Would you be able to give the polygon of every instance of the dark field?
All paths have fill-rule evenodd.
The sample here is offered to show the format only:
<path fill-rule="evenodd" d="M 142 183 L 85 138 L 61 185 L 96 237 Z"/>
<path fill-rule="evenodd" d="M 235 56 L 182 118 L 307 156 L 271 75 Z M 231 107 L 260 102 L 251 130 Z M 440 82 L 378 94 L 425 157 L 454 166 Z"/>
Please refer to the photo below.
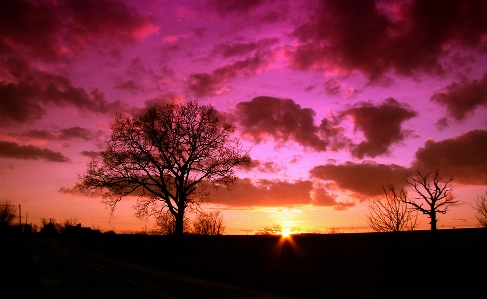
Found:
<path fill-rule="evenodd" d="M 282 239 L 276 236 L 218 236 L 214 237 L 188 236 L 181 240 L 170 237 L 137 235 L 103 235 L 80 238 L 58 237 L 59 244 L 67 244 L 85 248 L 111 258 L 193 277 L 261 290 L 290 297 L 305 298 L 469 298 L 485 296 L 487 279 L 487 230 L 481 229 L 439 230 L 436 239 L 432 240 L 429 231 L 396 234 L 382 233 L 319 235 L 296 235 L 289 239 Z M 35 283 L 35 275 L 17 271 L 19 269 L 29 269 L 29 257 L 39 237 L 19 240 L 10 247 L 3 244 L 1 248 L 22 248 L 13 252 L 2 250 L 2 275 L 8 270 L 10 274 L 24 277 L 23 288 Z"/>

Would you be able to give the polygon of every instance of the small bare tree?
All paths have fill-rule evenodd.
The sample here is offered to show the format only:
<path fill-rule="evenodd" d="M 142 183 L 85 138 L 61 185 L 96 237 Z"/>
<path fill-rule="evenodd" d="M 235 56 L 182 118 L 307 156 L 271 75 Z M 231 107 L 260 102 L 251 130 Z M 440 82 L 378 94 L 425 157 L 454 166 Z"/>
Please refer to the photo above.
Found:
<path fill-rule="evenodd" d="M 418 176 L 406 181 L 419 196 L 413 199 L 405 198 L 402 200 L 411 206 L 416 210 L 427 215 L 430 219 L 431 230 L 434 234 L 437 229 L 437 213 L 444 214 L 447 212 L 448 206 L 458 202 L 453 194 L 452 182 L 453 176 L 443 182 L 443 177 L 439 175 L 439 170 L 426 174 L 422 174 L 421 172 L 417 171 Z M 424 207 L 424 203 L 419 203 L 419 201 L 423 201 L 427 204 Z"/>
<path fill-rule="evenodd" d="M 481 226 L 487 228 L 487 190 L 484 195 L 479 195 L 475 201 L 475 205 L 474 208 L 476 211 L 476 218 Z"/>
<path fill-rule="evenodd" d="M 405 201 L 407 200 L 407 191 L 403 188 L 396 192 L 394 185 L 390 184 L 386 186 L 383 186 L 383 195 L 374 197 L 369 200 L 368 209 L 369 207 L 369 215 L 367 215 L 367 222 L 372 229 L 377 232 L 388 232 L 411 231 L 418 225 L 417 219 L 418 213 L 409 208 Z"/>
<path fill-rule="evenodd" d="M 224 233 L 225 229 L 223 220 L 223 216 L 220 211 L 215 211 L 211 212 L 199 212 L 196 217 L 193 221 L 193 233 L 203 235 L 220 235 Z"/>
<path fill-rule="evenodd" d="M 8 201 L 6 201 L 0 204 L 0 228 L 11 226 L 17 216 L 16 213 L 17 210 L 15 205 L 13 205 Z"/>
<path fill-rule="evenodd" d="M 269 226 L 265 226 L 262 230 L 257 232 L 256 234 L 259 235 L 275 235 L 280 234 L 283 230 L 283 225 L 279 223 L 273 223 Z"/>
<path fill-rule="evenodd" d="M 156 217 L 156 222 L 153 229 L 149 232 L 152 234 L 163 235 L 170 235 L 175 233 L 176 231 L 176 220 L 169 210 L 166 210 L 162 212 Z M 185 218 L 184 222 L 184 226 L 183 231 L 188 233 L 189 229 L 189 220 Z"/>

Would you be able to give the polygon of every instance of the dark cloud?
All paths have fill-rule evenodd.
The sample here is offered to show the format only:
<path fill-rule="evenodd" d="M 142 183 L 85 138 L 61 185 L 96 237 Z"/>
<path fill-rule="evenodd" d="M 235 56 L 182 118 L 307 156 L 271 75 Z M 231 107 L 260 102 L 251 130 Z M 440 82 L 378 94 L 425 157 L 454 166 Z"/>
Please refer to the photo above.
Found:
<path fill-rule="evenodd" d="M 351 191 L 364 198 L 382 193 L 382 186 L 386 184 L 392 184 L 398 187 L 405 185 L 407 180 L 413 172 L 412 170 L 395 164 L 388 165 L 369 162 L 359 163 L 348 162 L 340 165 L 330 164 L 316 166 L 309 171 L 312 178 L 316 178 L 322 180 L 335 182 L 340 189 Z"/>
<path fill-rule="evenodd" d="M 118 79 L 114 87 L 117 89 L 126 90 L 127 90 L 135 94 L 139 92 L 143 91 L 143 88 L 133 80 L 130 80 L 124 81 L 120 79 Z"/>
<path fill-rule="evenodd" d="M 486 47 L 485 38 L 487 31 L 487 2 L 482 0 L 446 1 L 439 0 L 427 1 L 393 1 L 369 0 L 359 1 L 351 5 L 348 1 L 328 0 L 318 2 L 318 6 L 312 8 L 306 21 L 294 30 L 293 35 L 299 40 L 299 45 L 291 55 L 292 66 L 299 69 L 327 69 L 347 73 L 358 71 L 363 73 L 372 81 L 379 81 L 391 71 L 404 76 L 413 76 L 419 73 L 425 73 L 434 75 L 445 73 L 440 60 L 448 57 L 453 46 L 484 51 Z"/>
<path fill-rule="evenodd" d="M 100 113 L 112 113 L 121 107 L 120 103 L 116 102 L 110 103 L 105 99 L 104 94 L 97 89 L 87 92 L 84 88 L 75 87 L 70 80 L 63 76 L 52 74 L 32 68 L 29 63 L 21 59 L 10 58 L 0 67 L 2 71 L 8 74 L 11 79 L 7 81 L 0 78 L 0 125 L 4 125 L 27 122 L 39 119 L 47 113 L 43 108 L 47 105 L 54 105 L 60 107 L 72 106 L 82 110 Z"/>
<path fill-rule="evenodd" d="M 144 105 L 145 107 L 149 107 L 155 105 L 161 105 L 169 103 L 177 103 L 184 102 L 185 99 L 181 96 L 175 93 L 167 93 L 155 98 L 145 101 Z"/>
<path fill-rule="evenodd" d="M 210 2 L 210 5 L 214 6 L 221 15 L 235 14 L 239 14 L 246 13 L 255 8 L 259 6 L 265 2 L 264 0 L 250 0 L 246 1 L 234 0 L 223 1 L 217 0 Z"/>
<path fill-rule="evenodd" d="M 17 134 L 9 134 L 9 136 L 19 137 L 25 139 L 29 139 L 50 141 L 54 140 L 67 141 L 77 139 L 86 141 L 90 141 L 96 139 L 100 132 L 96 133 L 96 134 L 89 130 L 78 126 L 74 127 L 64 128 L 58 131 L 36 130 L 31 130 Z"/>
<path fill-rule="evenodd" d="M 89 140 L 93 140 L 95 135 L 89 130 L 88 129 L 77 126 L 75 127 L 65 128 L 60 130 L 60 134 L 58 138 L 61 140 L 68 140 L 77 139 L 89 141 Z"/>
<path fill-rule="evenodd" d="M 454 82 L 447 86 L 441 91 L 436 92 L 430 99 L 430 100 L 438 103 L 446 108 L 449 116 L 458 121 L 464 120 L 468 115 L 473 113 L 478 107 L 487 107 L 487 73 L 485 73 L 481 80 L 469 80 L 464 77 L 459 83 Z"/>
<path fill-rule="evenodd" d="M 275 162 L 271 161 L 252 160 L 251 163 L 245 165 L 239 166 L 239 169 L 246 171 L 256 170 L 260 172 L 267 173 L 277 173 L 282 170 L 286 168 L 285 167 Z"/>
<path fill-rule="evenodd" d="M 290 20 L 290 14 L 291 10 L 289 1 L 275 1 L 253 0 L 247 1 L 233 0 L 225 1 L 215 0 L 213 1 L 209 1 L 208 7 L 216 12 L 221 18 L 231 18 L 235 25 L 234 24 L 236 30 L 240 30 L 247 27 L 253 27 L 259 29 L 263 27 L 276 24 Z"/>
<path fill-rule="evenodd" d="M 267 68 L 269 62 L 266 55 L 258 55 L 242 60 L 236 61 L 219 68 L 210 73 L 194 73 L 189 76 L 186 83 L 189 91 L 193 92 L 197 97 L 217 95 L 223 93 L 225 87 L 221 85 L 230 79 L 231 79 L 239 75 L 248 76 L 252 75 Z"/>
<path fill-rule="evenodd" d="M 284 142 L 292 140 L 304 146 L 320 151 L 325 151 L 329 143 L 318 136 L 321 128 L 314 124 L 314 120 L 315 112 L 309 108 L 303 108 L 290 99 L 283 99 L 271 97 L 261 96 L 253 99 L 247 102 L 241 102 L 236 105 L 233 112 L 237 124 L 241 127 L 242 135 L 252 138 L 254 141 L 259 142 L 268 136 L 279 142 Z"/>
<path fill-rule="evenodd" d="M 99 157 L 100 156 L 100 152 L 96 151 L 82 151 L 80 154 L 87 157 L 94 159 Z"/>
<path fill-rule="evenodd" d="M 375 107 L 374 104 L 362 102 L 357 104 L 353 107 L 342 112 L 342 114 L 352 118 L 355 125 L 355 130 L 359 130 L 363 133 L 366 140 L 359 143 L 356 147 L 352 149 L 352 155 L 359 158 L 366 156 L 373 157 L 389 153 L 389 146 L 402 142 L 411 132 L 402 129 L 402 123 L 407 120 L 414 117 L 418 114 L 406 105 L 398 102 L 392 98 L 388 98 L 381 104 Z"/>
<path fill-rule="evenodd" d="M 347 210 L 350 207 L 352 207 L 356 204 L 353 202 L 336 202 L 337 196 L 329 193 L 323 188 L 318 188 L 314 190 L 313 190 L 312 194 L 313 202 L 314 205 L 323 206 L 333 206 L 334 210 L 341 211 Z"/>
<path fill-rule="evenodd" d="M 175 74 L 173 70 L 165 65 L 155 69 L 151 68 L 146 68 L 143 64 L 141 58 L 138 56 L 132 59 L 127 69 L 127 73 L 128 79 L 125 80 L 118 76 L 115 80 L 115 88 L 129 91 L 135 94 L 142 92 L 148 89 L 153 89 L 161 91 L 165 89 L 170 83 L 174 82 Z"/>
<path fill-rule="evenodd" d="M 125 2 L 109 0 L 66 1 L 44 1 L 6 0 L 0 2 L 0 54 L 28 56 L 32 59 L 38 59 L 50 62 L 80 54 L 85 53 L 90 46 L 99 51 L 117 56 L 121 45 L 133 42 L 138 38 L 156 32 L 158 28 L 138 13 L 136 9 L 128 6 Z"/>
<path fill-rule="evenodd" d="M 242 43 L 223 43 L 215 45 L 213 49 L 213 55 L 218 55 L 226 58 L 230 57 L 239 56 L 243 56 L 248 55 L 256 51 L 268 51 L 269 47 L 273 46 L 279 42 L 279 38 L 266 38 L 254 42 Z"/>
<path fill-rule="evenodd" d="M 291 182 L 281 181 L 259 180 L 254 183 L 249 179 L 238 179 L 236 183 L 231 186 L 230 190 L 223 188 L 214 189 L 210 191 L 210 199 L 211 203 L 233 206 L 243 206 L 247 207 L 256 206 L 284 206 L 304 204 L 310 204 L 312 201 L 310 195 L 313 185 L 311 181 L 299 181 Z"/>
<path fill-rule="evenodd" d="M 329 80 L 328 80 L 323 83 L 323 87 L 326 94 L 330 96 L 340 96 L 343 98 L 347 98 L 359 92 L 356 88 L 350 87 L 352 88 L 346 88 L 345 84 L 342 83 L 335 79 L 331 79 Z"/>
<path fill-rule="evenodd" d="M 205 34 L 208 29 L 207 27 L 199 27 L 197 28 L 192 28 L 193 33 L 198 37 L 201 38 L 203 38 Z"/>
<path fill-rule="evenodd" d="M 435 123 L 435 124 L 437 128 L 441 131 L 449 127 L 450 126 L 450 122 L 448 118 L 444 117 L 440 119 Z"/>
<path fill-rule="evenodd" d="M 58 192 L 69 195 L 74 196 L 83 196 L 93 198 L 102 198 L 104 195 L 103 191 L 99 190 L 90 190 L 90 192 L 89 193 L 85 193 L 81 191 L 76 187 L 61 187 L 58 191 Z"/>
<path fill-rule="evenodd" d="M 33 146 L 32 145 L 22 146 L 14 142 L 0 141 L 0 157 L 19 159 L 30 160 L 45 160 L 51 162 L 70 162 L 69 158 L 65 157 L 59 152 L 54 152 L 54 151 Z"/>
<path fill-rule="evenodd" d="M 446 139 L 438 142 L 430 139 L 425 142 L 424 147 L 419 148 L 415 155 L 416 160 L 413 162 L 412 169 L 419 170 L 425 172 L 433 171 L 437 169 L 446 177 L 453 176 L 454 182 L 458 182 L 463 184 L 482 185 L 487 184 L 487 131 L 483 130 L 474 130 L 453 138 Z"/>
<path fill-rule="evenodd" d="M 331 80 L 327 80 L 323 85 L 324 88 L 327 95 L 335 96 L 340 95 L 341 91 L 341 87 L 340 83 L 333 79 L 329 79 Z"/>

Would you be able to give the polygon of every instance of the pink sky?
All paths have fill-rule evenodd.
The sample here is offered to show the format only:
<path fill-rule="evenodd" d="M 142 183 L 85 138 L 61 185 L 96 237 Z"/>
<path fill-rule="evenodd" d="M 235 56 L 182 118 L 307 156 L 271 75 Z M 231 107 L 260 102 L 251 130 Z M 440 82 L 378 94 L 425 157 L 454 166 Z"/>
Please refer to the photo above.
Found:
<path fill-rule="evenodd" d="M 380 193 L 383 184 L 392 183 L 401 188 L 416 170 L 431 171 L 438 168 L 445 177 L 453 176 L 455 193 L 461 202 L 439 217 L 439 228 L 477 226 L 472 206 L 474 198 L 487 190 L 487 1 L 163 1 L 62 1 L 7 0 L 0 3 L 0 200 L 22 205 L 22 214 L 29 222 L 40 223 L 40 218 L 75 218 L 84 225 L 119 231 L 140 230 L 152 223 L 138 220 L 133 214 L 134 198 L 128 198 L 121 203 L 110 223 L 109 212 L 100 202 L 100 198 L 87 198 L 72 192 L 78 176 L 85 171 L 87 162 L 102 149 L 104 139 L 109 133 L 109 123 L 117 112 L 131 113 L 153 103 L 196 98 L 203 104 L 210 104 L 232 117 L 244 144 L 251 149 L 252 166 L 239 171 L 239 179 L 230 191 L 223 189 L 213 192 L 207 209 L 222 209 L 229 234 L 250 234 L 272 223 L 299 227 L 304 231 L 323 231 L 334 226 L 346 231 L 367 231 L 367 199 Z M 428 219 L 422 215 L 420 228 L 428 228 Z"/>

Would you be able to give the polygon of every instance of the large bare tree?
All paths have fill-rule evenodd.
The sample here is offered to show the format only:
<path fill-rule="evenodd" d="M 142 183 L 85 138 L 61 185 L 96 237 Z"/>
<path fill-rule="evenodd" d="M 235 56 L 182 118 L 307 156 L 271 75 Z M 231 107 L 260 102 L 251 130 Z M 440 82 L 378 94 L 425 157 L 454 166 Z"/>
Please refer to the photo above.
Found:
<path fill-rule="evenodd" d="M 410 205 L 415 209 L 420 212 L 427 215 L 430 219 L 431 230 L 434 234 L 437 229 L 437 213 L 444 214 L 447 212 L 448 206 L 459 202 L 455 198 L 452 185 L 453 177 L 443 180 L 443 177 L 439 174 L 439 170 L 425 174 L 423 174 L 417 170 L 417 176 L 407 180 L 407 182 L 419 197 L 412 199 L 408 198 L 404 199 L 404 202 Z"/>
<path fill-rule="evenodd" d="M 234 171 L 236 165 L 251 162 L 247 150 L 243 149 L 238 139 L 234 137 L 235 126 L 222 118 L 220 114 L 214 107 L 207 105 L 200 105 L 195 99 L 182 104 L 171 103 L 149 107 L 146 112 L 132 117 L 118 115 L 111 126 L 112 132 L 100 156 L 91 161 L 85 174 L 79 178 L 77 186 L 81 191 L 90 192 L 103 192 L 103 202 L 109 206 L 113 212 L 118 202 L 127 195 L 138 195 L 136 206 L 136 215 L 141 218 L 159 214 L 167 208 L 175 218 L 176 222 L 175 235 L 183 235 L 185 212 L 187 207 L 205 198 L 204 186 L 209 182 L 214 185 L 230 185 L 236 178 Z"/>
<path fill-rule="evenodd" d="M 369 212 L 367 216 L 367 222 L 372 229 L 377 232 L 388 232 L 411 231 L 418 225 L 417 218 L 417 211 L 412 211 L 405 202 L 408 196 L 407 191 L 402 187 L 398 192 L 393 185 L 391 184 L 383 187 L 383 194 L 380 196 L 376 196 L 370 199 L 368 204 Z"/>

